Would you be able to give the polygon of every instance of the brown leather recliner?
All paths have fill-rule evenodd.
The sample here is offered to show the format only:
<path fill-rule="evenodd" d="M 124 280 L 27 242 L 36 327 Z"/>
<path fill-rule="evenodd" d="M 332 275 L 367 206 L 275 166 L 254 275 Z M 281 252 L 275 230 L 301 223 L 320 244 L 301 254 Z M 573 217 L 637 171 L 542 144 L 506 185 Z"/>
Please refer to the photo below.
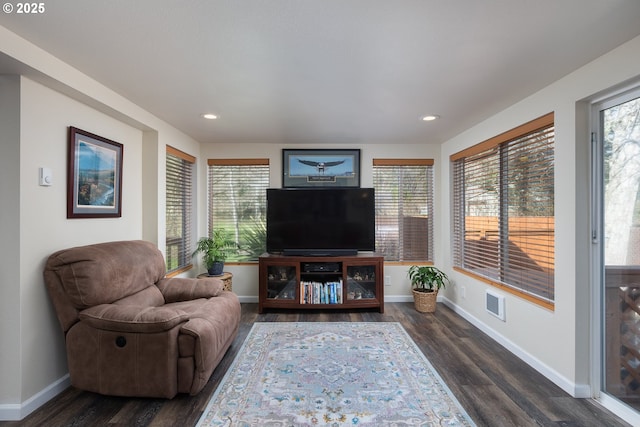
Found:
<path fill-rule="evenodd" d="M 240 304 L 236 294 L 223 290 L 223 282 L 218 279 L 165 278 L 166 267 L 162 254 L 152 243 L 141 241 L 122 241 L 97 244 L 58 251 L 49 257 L 44 272 L 45 282 L 65 336 L 69 371 L 72 385 L 80 389 L 108 395 L 157 397 L 172 398 L 178 393 L 197 394 L 205 385 L 237 334 L 240 321 Z"/>

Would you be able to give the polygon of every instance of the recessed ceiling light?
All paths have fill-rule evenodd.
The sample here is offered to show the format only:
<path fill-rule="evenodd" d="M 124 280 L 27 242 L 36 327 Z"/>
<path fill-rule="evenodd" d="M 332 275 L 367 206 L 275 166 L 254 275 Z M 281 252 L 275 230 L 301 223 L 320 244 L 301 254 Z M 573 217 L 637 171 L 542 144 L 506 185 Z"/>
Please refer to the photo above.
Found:
<path fill-rule="evenodd" d="M 218 115 L 210 113 L 204 113 L 206 114 L 202 114 L 202 117 L 206 119 L 213 120 L 217 119 L 218 117 Z"/>
<path fill-rule="evenodd" d="M 432 121 L 437 119 L 441 117 L 437 115 L 424 115 L 426 116 L 422 116 L 421 119 L 423 121 Z"/>

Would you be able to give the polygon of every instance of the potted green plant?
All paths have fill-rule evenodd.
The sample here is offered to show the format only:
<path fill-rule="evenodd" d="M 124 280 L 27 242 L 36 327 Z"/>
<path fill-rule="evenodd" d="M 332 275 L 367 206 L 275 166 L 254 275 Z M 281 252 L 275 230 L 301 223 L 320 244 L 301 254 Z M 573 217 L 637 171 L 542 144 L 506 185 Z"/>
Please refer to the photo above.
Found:
<path fill-rule="evenodd" d="M 224 229 L 214 229 L 210 237 L 204 237 L 198 240 L 196 248 L 192 255 L 193 256 L 200 254 L 210 276 L 218 276 L 223 274 L 224 262 L 228 256 L 236 249 L 236 244 L 233 240 L 229 239 Z"/>
<path fill-rule="evenodd" d="M 432 266 L 420 266 L 414 265 L 409 268 L 408 273 L 412 288 L 416 310 L 420 312 L 434 312 L 436 308 L 436 300 L 439 289 L 444 288 L 449 281 L 447 275 L 436 267 Z"/>

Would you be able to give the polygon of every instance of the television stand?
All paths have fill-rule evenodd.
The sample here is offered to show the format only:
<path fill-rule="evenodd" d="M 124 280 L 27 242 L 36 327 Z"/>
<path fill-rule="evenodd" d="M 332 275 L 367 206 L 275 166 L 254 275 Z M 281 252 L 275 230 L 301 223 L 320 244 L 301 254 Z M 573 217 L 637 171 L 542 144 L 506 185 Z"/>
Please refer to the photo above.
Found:
<path fill-rule="evenodd" d="M 376 308 L 382 313 L 384 309 L 383 278 L 384 257 L 376 254 L 358 254 L 354 255 L 336 256 L 296 256 L 265 254 L 259 257 L 259 314 L 268 308 L 307 309 L 339 309 Z"/>

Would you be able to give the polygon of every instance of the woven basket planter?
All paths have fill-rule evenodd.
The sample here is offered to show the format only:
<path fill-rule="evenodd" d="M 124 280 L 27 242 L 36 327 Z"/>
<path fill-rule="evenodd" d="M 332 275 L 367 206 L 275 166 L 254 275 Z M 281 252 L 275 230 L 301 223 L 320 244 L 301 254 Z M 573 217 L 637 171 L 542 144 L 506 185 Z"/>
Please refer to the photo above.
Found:
<path fill-rule="evenodd" d="M 435 312 L 436 308 L 437 290 L 432 292 L 421 292 L 413 290 L 414 301 L 416 310 L 423 313 L 431 313 Z"/>

